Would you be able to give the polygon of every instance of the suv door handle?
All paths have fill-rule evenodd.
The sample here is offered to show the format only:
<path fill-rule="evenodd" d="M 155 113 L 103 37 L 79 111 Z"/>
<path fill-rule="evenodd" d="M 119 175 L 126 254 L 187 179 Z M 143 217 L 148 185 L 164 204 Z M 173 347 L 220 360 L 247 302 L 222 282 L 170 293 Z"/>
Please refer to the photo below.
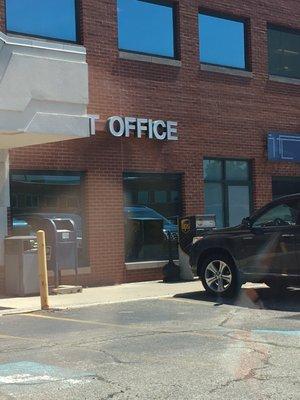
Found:
<path fill-rule="evenodd" d="M 282 234 L 282 238 L 293 238 L 296 236 L 293 234 Z"/>

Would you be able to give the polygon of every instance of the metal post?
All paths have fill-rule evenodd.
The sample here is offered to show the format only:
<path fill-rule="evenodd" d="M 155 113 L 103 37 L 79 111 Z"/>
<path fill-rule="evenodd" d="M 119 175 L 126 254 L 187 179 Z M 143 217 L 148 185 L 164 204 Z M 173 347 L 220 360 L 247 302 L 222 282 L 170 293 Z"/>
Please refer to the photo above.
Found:
<path fill-rule="evenodd" d="M 78 286 L 78 272 L 79 262 L 78 249 L 77 236 L 76 239 L 76 253 L 75 258 L 76 256 L 75 265 L 75 285 Z"/>
<path fill-rule="evenodd" d="M 47 265 L 46 253 L 45 232 L 41 230 L 37 231 L 38 252 L 39 274 L 40 287 L 41 309 L 44 310 L 48 310 L 49 308 L 48 284 Z"/>
<path fill-rule="evenodd" d="M 168 248 L 169 262 L 173 263 L 172 248 L 172 241 L 171 232 L 169 231 L 167 232 L 168 238 Z"/>

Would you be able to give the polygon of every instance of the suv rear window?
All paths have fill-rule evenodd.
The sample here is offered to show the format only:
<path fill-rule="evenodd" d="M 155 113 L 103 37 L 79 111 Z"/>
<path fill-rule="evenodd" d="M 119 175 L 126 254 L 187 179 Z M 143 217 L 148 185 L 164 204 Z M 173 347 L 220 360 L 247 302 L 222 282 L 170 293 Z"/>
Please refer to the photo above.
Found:
<path fill-rule="evenodd" d="M 292 204 L 283 204 L 277 205 L 264 213 L 254 222 L 253 226 L 256 227 L 285 226 L 286 225 L 296 225 L 299 221 L 299 211 L 298 204 L 294 203 Z"/>

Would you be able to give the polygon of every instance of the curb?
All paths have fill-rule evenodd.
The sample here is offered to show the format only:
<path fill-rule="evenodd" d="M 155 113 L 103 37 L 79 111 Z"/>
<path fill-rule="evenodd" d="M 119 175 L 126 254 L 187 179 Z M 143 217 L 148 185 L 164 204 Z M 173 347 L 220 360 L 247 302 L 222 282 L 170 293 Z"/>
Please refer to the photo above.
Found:
<path fill-rule="evenodd" d="M 9 309 L 0 311 L 0 318 L 1 316 L 14 315 L 18 314 L 29 313 L 38 311 L 42 311 L 38 308 L 34 307 L 35 308 L 18 309 Z"/>
<path fill-rule="evenodd" d="M 78 304 L 66 305 L 50 307 L 49 310 L 45 310 L 46 312 L 61 311 L 71 309 L 77 309 L 96 306 L 105 305 L 118 304 L 123 303 L 134 302 L 139 301 L 154 300 L 162 298 L 174 298 L 177 294 L 169 294 L 165 295 L 146 297 L 141 298 L 123 299 L 110 301 L 89 303 L 85 304 Z M 0 317 L 3 316 L 15 315 L 34 312 L 43 311 L 39 308 L 33 307 L 35 308 L 13 309 L 9 309 L 0 311 Z"/>

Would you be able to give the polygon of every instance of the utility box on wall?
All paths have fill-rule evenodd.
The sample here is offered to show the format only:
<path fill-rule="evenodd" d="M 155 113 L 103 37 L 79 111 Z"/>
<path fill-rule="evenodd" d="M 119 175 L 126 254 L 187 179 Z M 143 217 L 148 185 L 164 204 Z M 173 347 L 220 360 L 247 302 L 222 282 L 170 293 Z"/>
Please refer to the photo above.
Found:
<path fill-rule="evenodd" d="M 37 240 L 35 236 L 15 236 L 13 237 L 9 237 L 5 239 L 5 286 L 7 294 L 18 296 L 23 296 L 37 294 L 39 291 L 38 257 L 37 250 Z"/>

